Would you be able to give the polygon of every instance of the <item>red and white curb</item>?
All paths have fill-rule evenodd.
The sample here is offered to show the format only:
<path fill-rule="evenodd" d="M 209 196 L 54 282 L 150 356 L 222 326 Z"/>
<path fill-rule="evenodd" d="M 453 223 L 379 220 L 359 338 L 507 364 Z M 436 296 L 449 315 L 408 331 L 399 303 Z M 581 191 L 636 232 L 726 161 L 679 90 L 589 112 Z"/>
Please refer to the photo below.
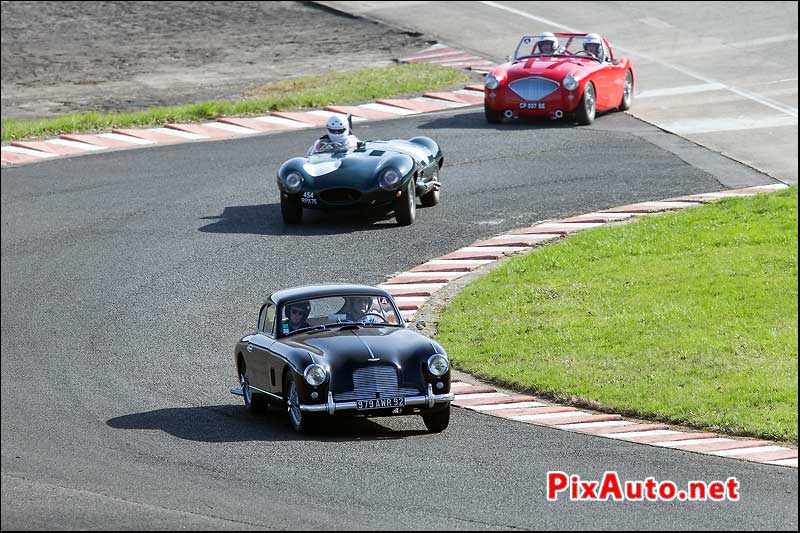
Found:
<path fill-rule="evenodd" d="M 734 438 L 712 433 L 676 430 L 665 424 L 643 423 L 626 420 L 619 414 L 599 414 L 547 402 L 532 396 L 508 394 L 496 391 L 495 387 L 458 382 L 453 382 L 454 405 L 486 414 L 523 422 L 632 442 L 782 466 L 797 467 L 798 450 L 781 446 L 768 441 Z M 671 198 L 663 201 L 638 203 L 548 222 L 508 232 L 473 244 L 393 276 L 379 286 L 394 295 L 405 321 L 414 321 L 416 313 L 432 295 L 452 281 L 507 255 L 529 251 L 538 246 L 554 242 L 575 232 L 644 216 L 688 208 L 728 197 L 750 196 L 785 189 L 785 183 Z"/>
<path fill-rule="evenodd" d="M 399 63 L 428 63 L 472 70 L 483 73 L 488 73 L 496 66 L 493 62 L 469 52 L 449 47 L 443 44 L 436 44 L 410 56 L 399 59 Z"/>
<path fill-rule="evenodd" d="M 402 99 L 380 99 L 375 102 L 358 105 L 332 105 L 320 110 L 289 112 L 275 112 L 265 116 L 220 118 L 217 122 L 178 124 L 167 124 L 163 127 L 137 129 L 119 128 L 110 132 L 95 134 L 64 134 L 52 139 L 28 141 L 16 141 L 0 149 L 0 162 L 2 166 L 17 165 L 66 156 L 84 155 L 112 150 L 134 149 L 149 146 L 251 136 L 307 128 L 322 128 L 331 115 L 344 117 L 351 112 L 355 123 L 373 120 L 380 120 L 445 110 L 483 103 L 483 91 L 473 87 L 449 92 L 428 92 L 419 97 Z"/>

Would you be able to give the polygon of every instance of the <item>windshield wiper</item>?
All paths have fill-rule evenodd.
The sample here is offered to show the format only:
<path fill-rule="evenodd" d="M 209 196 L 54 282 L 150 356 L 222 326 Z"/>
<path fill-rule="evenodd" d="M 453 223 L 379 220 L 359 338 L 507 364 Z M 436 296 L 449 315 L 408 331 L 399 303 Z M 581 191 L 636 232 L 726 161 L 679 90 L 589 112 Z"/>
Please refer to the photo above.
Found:
<path fill-rule="evenodd" d="M 289 332 L 288 335 L 292 335 L 296 333 L 310 332 L 318 330 L 323 331 L 327 329 L 328 325 L 318 325 L 316 326 L 310 326 L 302 328 L 297 329 Z"/>

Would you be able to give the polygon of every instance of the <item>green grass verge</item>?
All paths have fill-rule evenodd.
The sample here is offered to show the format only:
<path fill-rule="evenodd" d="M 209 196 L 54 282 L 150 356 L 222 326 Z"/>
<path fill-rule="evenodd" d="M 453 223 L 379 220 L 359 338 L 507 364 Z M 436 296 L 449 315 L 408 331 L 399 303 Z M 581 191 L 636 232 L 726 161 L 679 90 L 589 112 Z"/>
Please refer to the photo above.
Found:
<path fill-rule="evenodd" d="M 78 113 L 38 120 L 2 119 L 2 141 L 8 141 L 71 133 L 108 130 L 121 127 L 141 127 L 162 125 L 169 122 L 192 122 L 209 120 L 222 116 L 243 116 L 267 113 L 278 110 L 291 110 L 320 107 L 333 104 L 352 103 L 455 86 L 469 80 L 468 76 L 456 69 L 428 64 L 404 64 L 313 76 L 272 83 L 251 91 L 246 99 L 238 101 L 213 101 L 127 113 Z"/>
<path fill-rule="evenodd" d="M 730 199 L 714 204 L 642 219 L 627 225 L 587 230 L 556 244 L 508 261 L 461 292 L 442 315 L 437 337 L 447 350 L 455 367 L 503 384 L 568 401 L 572 400 L 617 412 L 733 433 L 798 442 L 798 251 L 797 186 L 786 191 L 755 197 Z"/>

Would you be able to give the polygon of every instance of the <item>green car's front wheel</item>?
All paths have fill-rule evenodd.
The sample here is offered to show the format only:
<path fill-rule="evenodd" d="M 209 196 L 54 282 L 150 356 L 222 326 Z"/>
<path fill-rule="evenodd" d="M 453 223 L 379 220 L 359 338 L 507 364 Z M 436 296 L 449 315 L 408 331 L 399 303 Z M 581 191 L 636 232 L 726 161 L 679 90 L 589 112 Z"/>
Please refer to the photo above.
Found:
<path fill-rule="evenodd" d="M 288 224 L 298 224 L 302 222 L 303 209 L 299 196 L 281 193 L 281 212 L 284 222 Z"/>
<path fill-rule="evenodd" d="M 397 221 L 398 225 L 405 226 L 413 224 L 416 213 L 416 196 L 415 183 L 412 178 L 403 192 L 394 202 L 395 217 Z"/>

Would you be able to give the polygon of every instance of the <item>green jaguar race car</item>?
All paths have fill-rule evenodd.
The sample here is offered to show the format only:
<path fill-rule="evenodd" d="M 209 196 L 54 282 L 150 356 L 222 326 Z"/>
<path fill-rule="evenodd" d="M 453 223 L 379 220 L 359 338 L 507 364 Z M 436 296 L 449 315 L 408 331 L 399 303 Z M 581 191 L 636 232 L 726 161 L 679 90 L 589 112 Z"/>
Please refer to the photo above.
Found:
<path fill-rule="evenodd" d="M 288 225 L 302 222 L 303 208 L 325 210 L 377 207 L 386 207 L 393 210 L 398 224 L 402 226 L 413 224 L 416 214 L 416 199 L 419 198 L 423 206 L 435 206 L 439 201 L 440 173 L 443 162 L 442 150 L 431 138 L 419 136 L 406 140 L 374 141 L 359 141 L 354 147 L 334 142 L 322 143 L 307 156 L 290 159 L 281 166 L 277 174 L 277 183 L 280 190 L 282 217 Z"/>

